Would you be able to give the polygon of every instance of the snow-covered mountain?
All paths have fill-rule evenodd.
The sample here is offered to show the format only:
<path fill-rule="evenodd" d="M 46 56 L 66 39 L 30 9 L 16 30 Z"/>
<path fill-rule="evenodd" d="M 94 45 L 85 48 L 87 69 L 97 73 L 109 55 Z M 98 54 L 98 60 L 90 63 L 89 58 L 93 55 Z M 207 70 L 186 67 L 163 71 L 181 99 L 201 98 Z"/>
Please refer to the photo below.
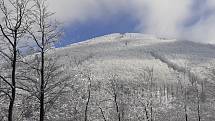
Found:
<path fill-rule="evenodd" d="M 63 48 L 58 48 L 53 51 L 60 57 L 61 57 L 60 61 L 67 65 L 73 63 L 74 58 L 84 58 L 90 56 L 89 60 L 86 60 L 85 64 L 91 68 L 96 77 L 101 79 L 110 74 L 116 74 L 126 79 L 132 79 L 146 67 L 153 68 L 155 72 L 157 77 L 162 80 L 174 80 L 172 74 L 173 71 L 189 71 L 194 74 L 202 76 L 199 77 L 203 78 L 207 67 L 211 65 L 211 63 L 215 61 L 215 48 L 213 45 L 197 43 L 189 41 L 177 41 L 176 39 L 160 38 L 151 35 L 147 35 L 138 33 L 127 33 L 123 34 L 117 33 L 112 34 L 99 37 L 95 38 L 81 42 L 73 44 Z"/>
<path fill-rule="evenodd" d="M 93 121 L 136 121 L 140 120 L 173 121 L 194 121 L 202 119 L 202 121 L 214 121 L 215 106 L 215 85 L 214 81 L 215 77 L 215 53 L 215 49 L 214 45 L 197 43 L 190 41 L 181 41 L 169 38 L 160 38 L 155 36 L 136 33 L 127 33 L 123 34 L 115 33 L 73 44 L 66 47 L 58 48 L 52 48 L 45 53 L 47 58 L 46 63 L 46 69 L 48 86 L 46 99 L 50 99 L 47 104 L 51 108 L 46 114 L 49 121 L 82 121 L 86 120 Z M 31 70 L 24 66 L 20 66 L 20 71 L 27 70 L 26 74 L 33 78 L 33 81 L 28 79 L 24 80 L 18 80 L 20 85 L 28 89 L 33 88 L 33 91 L 19 90 L 20 95 L 30 95 L 37 94 L 38 82 L 38 71 Z M 36 53 L 26 57 L 24 61 L 29 61 L 32 65 L 37 67 L 38 63 L 33 61 L 39 57 Z M 38 106 L 33 106 L 30 116 L 25 119 L 35 120 L 34 117 L 38 117 Z M 25 103 L 26 108 L 38 103 L 33 99 L 29 99 L 29 103 Z M 24 101 L 17 101 L 18 107 Z M 18 97 L 17 100 L 25 100 L 21 97 Z"/>

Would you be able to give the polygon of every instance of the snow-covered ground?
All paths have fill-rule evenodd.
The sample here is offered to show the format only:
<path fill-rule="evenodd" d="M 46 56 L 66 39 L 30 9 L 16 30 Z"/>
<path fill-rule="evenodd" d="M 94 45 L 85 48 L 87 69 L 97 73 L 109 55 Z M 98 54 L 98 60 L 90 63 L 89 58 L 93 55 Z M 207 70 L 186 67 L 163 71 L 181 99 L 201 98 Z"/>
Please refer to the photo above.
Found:
<path fill-rule="evenodd" d="M 214 105 L 214 98 L 215 86 L 210 82 L 208 80 L 201 84 L 200 82 L 206 77 L 207 69 L 205 69 L 215 62 L 215 49 L 214 45 L 211 45 L 196 43 L 189 41 L 179 41 L 175 39 L 154 37 L 153 35 L 148 35 L 137 33 L 124 33 L 126 34 L 115 33 L 73 44 L 66 47 L 49 49 L 47 53 L 44 53 L 50 57 L 54 56 L 55 57 L 57 64 L 63 65 L 58 69 L 63 72 L 57 75 L 60 79 L 56 80 L 61 82 L 63 78 L 68 76 L 68 83 L 66 80 L 65 94 L 61 95 L 51 111 L 47 114 L 55 121 L 61 121 L 78 116 L 77 114 L 81 114 L 80 119 L 84 116 L 82 114 L 86 108 L 84 106 L 88 104 L 87 100 L 90 99 L 89 108 L 89 120 L 93 120 L 94 116 L 98 117 L 101 112 L 97 109 L 99 105 L 101 110 L 103 109 L 107 118 L 111 121 L 115 121 L 113 117 L 116 114 L 114 104 L 118 102 L 120 107 L 126 107 L 121 111 L 127 115 L 123 116 L 131 121 L 137 121 L 137 118 L 142 117 L 142 120 L 146 120 L 145 116 L 144 109 L 146 113 L 153 108 L 154 117 L 159 121 L 163 120 L 180 121 L 184 118 L 184 111 L 185 103 L 188 110 L 189 121 L 193 121 L 197 119 L 194 114 L 197 111 L 193 110 L 197 104 L 193 105 L 193 99 L 197 101 L 194 93 L 192 89 L 200 88 L 198 89 L 206 95 L 202 95 L 205 101 L 201 101 L 201 111 L 208 115 L 203 116 L 204 119 L 214 120 Z M 190 76 L 197 77 L 196 86 L 190 87 L 191 81 Z M 23 62 L 31 60 L 37 53 L 24 58 Z M 35 86 L 34 83 L 24 80 L 24 83 L 33 87 Z M 22 90 L 17 90 L 18 93 L 28 95 Z M 113 99 L 114 95 L 116 95 L 117 99 Z M 103 120 L 99 116 L 98 121 Z M 187 95 L 191 99 L 187 100 Z M 21 105 L 21 101 L 16 105 Z M 74 108 L 74 112 L 79 112 L 72 114 Z M 50 80 L 50 84 L 52 87 L 52 83 Z M 87 97 L 88 93 L 91 97 Z M 153 73 L 150 72 L 153 68 Z"/>
<path fill-rule="evenodd" d="M 146 67 L 153 68 L 155 72 L 155 76 L 159 78 L 159 81 L 171 80 L 175 80 L 173 74 L 173 69 L 167 64 L 156 58 L 151 55 L 151 52 L 157 53 L 162 57 L 166 58 L 170 62 L 178 66 L 183 68 L 187 68 L 196 74 L 201 73 L 205 71 L 205 67 L 210 66 L 210 63 L 214 62 L 215 54 L 215 48 L 213 45 L 209 45 L 191 42 L 192 41 L 177 41 L 176 39 L 160 38 L 151 35 L 147 35 L 138 33 L 127 33 L 123 34 L 117 33 L 106 35 L 101 37 L 97 37 L 92 39 L 81 42 L 67 46 L 68 47 L 54 49 L 58 56 L 61 57 L 60 62 L 67 65 L 73 63 L 74 58 L 78 59 L 86 57 L 92 54 L 92 58 L 86 62 L 84 64 L 91 68 L 91 69 L 97 78 L 104 79 L 111 74 L 115 74 L 120 75 L 121 78 L 132 80 L 133 79 L 138 78 L 138 74 L 140 74 Z"/>

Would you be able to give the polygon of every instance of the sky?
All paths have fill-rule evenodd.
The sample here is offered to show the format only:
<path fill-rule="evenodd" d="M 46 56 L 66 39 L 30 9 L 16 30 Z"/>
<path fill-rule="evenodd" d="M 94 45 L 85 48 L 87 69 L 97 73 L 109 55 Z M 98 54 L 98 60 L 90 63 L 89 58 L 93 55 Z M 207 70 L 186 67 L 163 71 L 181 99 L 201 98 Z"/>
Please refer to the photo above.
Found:
<path fill-rule="evenodd" d="M 49 0 L 50 8 L 51 10 L 56 12 L 55 17 L 64 24 L 65 28 L 65 36 L 61 40 L 61 44 L 58 43 L 57 46 L 64 46 L 71 43 L 77 42 L 91 38 L 97 36 L 113 33 L 137 32 L 141 33 L 150 34 L 161 37 L 174 38 L 181 40 L 189 40 L 198 42 L 209 43 L 215 43 L 215 0 Z"/>
<path fill-rule="evenodd" d="M 105 35 L 107 34 L 116 33 L 136 32 L 140 32 L 136 30 L 136 26 L 138 26 L 138 22 L 132 15 L 124 13 L 122 13 L 117 15 L 116 15 L 113 17 L 102 20 L 96 19 L 98 20 L 90 20 L 86 22 L 77 22 L 70 25 L 64 27 L 64 31 L 65 31 L 64 35 L 61 39 L 56 45 L 56 47 L 63 47 L 68 45 L 74 43 L 86 40 L 92 38 Z"/>
<path fill-rule="evenodd" d="M 136 32 L 146 34 L 151 34 L 159 37 L 174 38 L 181 40 L 189 40 L 197 42 L 210 43 L 215 43 L 215 0 L 47 0 L 50 11 L 55 12 L 53 19 L 55 19 L 62 23 L 64 30 L 64 35 L 56 45 L 56 47 L 62 47 L 72 43 L 78 42 L 89 39 L 95 37 L 104 35 L 112 33 L 117 33 Z"/>

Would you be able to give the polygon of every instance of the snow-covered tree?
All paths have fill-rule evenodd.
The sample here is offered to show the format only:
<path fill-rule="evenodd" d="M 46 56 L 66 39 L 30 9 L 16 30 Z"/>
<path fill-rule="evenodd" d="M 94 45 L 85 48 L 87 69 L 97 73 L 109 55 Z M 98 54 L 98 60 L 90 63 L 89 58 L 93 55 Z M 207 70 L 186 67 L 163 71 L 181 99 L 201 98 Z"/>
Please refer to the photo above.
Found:
<path fill-rule="evenodd" d="M 16 86 L 17 78 L 16 80 L 17 72 L 17 63 L 19 59 L 19 42 L 23 40 L 24 36 L 26 33 L 26 31 L 30 25 L 28 24 L 29 22 L 28 16 L 29 14 L 29 10 L 31 6 L 29 4 L 29 0 L 0 0 L 0 13 L 1 17 L 0 26 L 0 38 L 1 36 L 0 45 L 0 51 L 1 59 L 2 59 L 1 63 L 4 61 L 8 68 L 1 68 L 0 75 L 0 81 L 3 81 L 4 85 L 8 85 L 5 87 L 0 88 L 0 92 L 5 94 L 8 98 L 9 99 L 8 116 L 8 121 L 12 121 L 13 119 L 13 112 L 14 104 L 16 96 Z"/>

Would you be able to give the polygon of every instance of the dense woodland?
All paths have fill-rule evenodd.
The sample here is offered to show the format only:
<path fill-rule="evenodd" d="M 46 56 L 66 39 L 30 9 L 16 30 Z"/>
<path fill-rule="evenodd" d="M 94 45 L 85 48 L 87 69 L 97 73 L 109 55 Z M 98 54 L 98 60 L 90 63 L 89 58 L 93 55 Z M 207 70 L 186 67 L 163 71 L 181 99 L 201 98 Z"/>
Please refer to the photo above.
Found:
<path fill-rule="evenodd" d="M 61 55 L 55 53 L 55 51 L 52 47 L 55 42 L 62 36 L 62 30 L 59 22 L 52 21 L 54 13 L 49 12 L 48 6 L 45 0 L 0 0 L 1 17 L 0 30 L 0 109 L 0 121 L 94 121 L 215 121 L 215 67 L 212 65 L 206 68 L 208 73 L 205 73 L 204 78 L 190 71 L 188 67 L 178 66 L 156 52 L 152 50 L 148 50 L 148 54 L 166 64 L 172 74 L 177 78 L 173 81 L 167 80 L 163 81 L 154 73 L 156 69 L 151 66 L 146 67 L 136 72 L 135 78 L 131 79 L 122 78 L 121 75 L 113 70 L 111 73 L 107 73 L 107 78 L 98 79 L 90 64 L 94 59 L 95 54 L 91 52 L 77 55 L 64 55 L 63 60 Z M 126 41 L 122 46 L 129 46 L 130 42 Z M 61 62 L 66 60 L 66 63 Z"/>

